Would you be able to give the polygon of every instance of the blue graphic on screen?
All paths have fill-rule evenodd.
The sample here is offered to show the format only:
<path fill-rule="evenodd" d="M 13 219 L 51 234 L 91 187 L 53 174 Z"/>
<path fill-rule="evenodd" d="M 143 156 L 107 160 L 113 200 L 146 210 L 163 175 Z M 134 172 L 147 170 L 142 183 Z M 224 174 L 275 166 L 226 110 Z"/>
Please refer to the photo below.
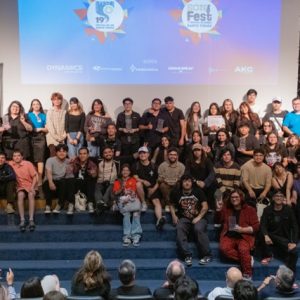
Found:
<path fill-rule="evenodd" d="M 27 84 L 158 84 L 228 85 L 277 84 L 278 75 L 281 11 L 281 0 L 264 1 L 260 0 L 193 0 L 185 5 L 183 0 L 97 0 L 93 1 L 83 0 L 53 0 L 49 1 L 33 0 L 19 0 L 19 27 L 22 83 Z"/>

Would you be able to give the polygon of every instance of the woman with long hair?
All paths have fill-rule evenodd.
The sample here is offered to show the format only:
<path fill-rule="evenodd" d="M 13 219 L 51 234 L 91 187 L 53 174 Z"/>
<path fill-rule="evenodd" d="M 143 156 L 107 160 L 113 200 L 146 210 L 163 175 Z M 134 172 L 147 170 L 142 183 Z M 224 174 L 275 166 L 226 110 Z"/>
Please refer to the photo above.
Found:
<path fill-rule="evenodd" d="M 201 106 L 199 102 L 197 101 L 196 101 L 192 103 L 186 121 L 187 131 L 186 129 L 187 134 L 186 136 L 186 140 L 189 141 L 192 139 L 192 133 L 195 131 L 199 131 L 200 133 L 202 132 L 201 119 Z"/>
<path fill-rule="evenodd" d="M 158 166 L 163 162 L 168 160 L 167 155 L 168 157 L 168 149 L 170 148 L 171 144 L 170 138 L 168 136 L 164 135 L 161 139 L 161 143 L 160 146 L 157 147 L 154 152 L 151 159 L 151 162 L 157 166 Z"/>
<path fill-rule="evenodd" d="M 110 290 L 110 277 L 106 270 L 102 257 L 98 251 L 92 250 L 87 253 L 84 259 L 83 264 L 73 277 L 71 287 L 71 295 L 78 296 L 101 296 L 106 299 L 108 298 Z"/>
<path fill-rule="evenodd" d="M 296 170 L 297 162 L 300 162 L 300 139 L 297 135 L 293 134 L 287 138 L 286 145 L 286 147 L 288 155 L 287 159 L 288 161 L 288 170 L 292 172 L 292 173 L 296 173 Z"/>
<path fill-rule="evenodd" d="M 262 122 L 262 125 L 259 136 L 259 141 L 260 145 L 262 145 L 266 144 L 268 134 L 273 132 L 276 133 L 276 131 L 275 124 L 270 120 L 266 120 Z"/>
<path fill-rule="evenodd" d="M 107 113 L 104 108 L 103 102 L 99 99 L 95 99 L 91 106 L 91 110 L 86 117 L 85 121 L 84 130 L 86 134 L 86 138 L 91 158 L 92 157 L 98 157 L 100 154 L 100 148 L 97 142 L 99 138 L 106 135 L 106 130 L 108 123 L 112 122 L 111 118 Z"/>
<path fill-rule="evenodd" d="M 234 108 L 233 101 L 230 99 L 225 99 L 221 107 L 221 113 L 225 121 L 227 131 L 229 132 L 231 136 L 236 133 L 236 123 L 238 119 L 239 114 Z"/>
<path fill-rule="evenodd" d="M 32 158 L 33 163 L 37 165 L 38 176 L 39 176 L 38 182 L 38 186 L 42 185 L 43 174 L 44 170 L 45 153 L 46 147 L 46 138 L 45 136 L 48 131 L 46 127 L 46 114 L 45 114 L 41 103 L 39 99 L 33 99 L 31 102 L 28 117 L 31 122 L 33 129 L 31 136 Z"/>
<path fill-rule="evenodd" d="M 83 146 L 84 140 L 84 132 L 85 114 L 81 105 L 77 97 L 72 97 L 69 102 L 70 104 L 69 109 L 65 117 L 65 128 L 67 136 L 68 154 L 69 158 L 71 159 L 75 158 L 78 154 L 78 150 Z"/>
<path fill-rule="evenodd" d="M 24 282 L 21 288 L 20 295 L 20 296 L 22 299 L 31 298 L 29 299 L 36 298 L 41 298 L 44 296 L 44 292 L 41 283 L 41 279 L 38 277 L 31 277 Z"/>
<path fill-rule="evenodd" d="M 6 154 L 8 159 L 11 160 L 14 149 L 22 150 L 24 159 L 30 159 L 30 143 L 29 134 L 32 130 L 32 126 L 26 115 L 23 107 L 21 102 L 15 100 L 11 102 L 8 109 L 8 113 L 2 117 L 2 127 L 0 127 L 0 134 L 2 131 L 2 141 L 3 149 Z"/>

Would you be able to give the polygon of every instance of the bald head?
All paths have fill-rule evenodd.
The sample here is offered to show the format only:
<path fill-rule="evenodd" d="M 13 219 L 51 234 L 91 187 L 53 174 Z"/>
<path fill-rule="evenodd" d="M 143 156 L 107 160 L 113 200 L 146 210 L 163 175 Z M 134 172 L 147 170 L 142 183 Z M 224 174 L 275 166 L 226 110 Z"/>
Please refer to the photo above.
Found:
<path fill-rule="evenodd" d="M 174 261 L 170 262 L 167 268 L 166 272 L 166 276 L 169 283 L 169 284 L 173 285 L 176 281 L 179 278 L 184 275 L 185 275 L 185 269 L 182 263 L 177 260 L 172 260 Z"/>
<path fill-rule="evenodd" d="M 241 272 L 238 268 L 234 267 L 232 267 L 228 269 L 226 276 L 227 286 L 231 288 L 233 288 L 236 282 L 242 279 L 243 279 L 242 273 Z"/>

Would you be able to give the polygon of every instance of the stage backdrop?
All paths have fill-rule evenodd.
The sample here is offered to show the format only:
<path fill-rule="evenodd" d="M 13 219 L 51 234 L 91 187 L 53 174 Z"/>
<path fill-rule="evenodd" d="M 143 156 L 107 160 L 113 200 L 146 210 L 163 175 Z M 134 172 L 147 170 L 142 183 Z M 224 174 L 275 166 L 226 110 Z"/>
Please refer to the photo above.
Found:
<path fill-rule="evenodd" d="M 88 111 L 93 98 L 102 99 L 113 118 L 120 110 L 121 100 L 125 97 L 133 97 L 136 111 L 142 112 L 154 97 L 173 96 L 178 106 L 186 110 L 193 101 L 200 101 L 204 110 L 211 101 L 221 103 L 226 98 L 232 98 L 236 105 L 241 101 L 248 88 L 257 88 L 259 102 L 262 108 L 275 96 L 281 96 L 287 101 L 283 104 L 290 109 L 290 100 L 297 93 L 297 66 L 298 54 L 300 1 L 294 0 L 210 0 L 94 0 L 53 0 L 49 1 L 33 0 L 1 0 L 0 5 L 0 35 L 1 39 L 0 56 L 5 64 L 4 85 L 4 111 L 13 99 L 21 100 L 27 110 L 32 99 L 39 98 L 47 109 L 50 105 L 49 97 L 53 91 L 60 91 L 66 99 L 76 95 Z"/>

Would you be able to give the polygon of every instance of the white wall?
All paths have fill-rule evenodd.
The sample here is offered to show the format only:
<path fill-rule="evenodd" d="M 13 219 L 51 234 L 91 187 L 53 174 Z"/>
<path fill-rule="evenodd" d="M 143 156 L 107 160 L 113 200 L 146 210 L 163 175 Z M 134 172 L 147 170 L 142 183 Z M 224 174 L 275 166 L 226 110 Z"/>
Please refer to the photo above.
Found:
<path fill-rule="evenodd" d="M 148 106 L 154 97 L 159 97 L 163 99 L 165 96 L 170 95 L 174 97 L 177 105 L 185 111 L 193 101 L 200 101 L 203 108 L 207 108 L 210 102 L 216 101 L 221 104 L 225 98 L 232 98 L 236 106 L 240 103 L 245 92 L 250 88 L 254 88 L 258 90 L 258 99 L 262 107 L 265 107 L 270 100 L 275 96 L 282 96 L 286 101 L 283 105 L 289 109 L 291 109 L 290 103 L 292 98 L 296 96 L 297 84 L 299 33 L 300 24 L 299 20 L 300 10 L 300 0 L 283 0 L 282 19 L 282 24 L 281 57 L 279 66 L 280 70 L 279 81 L 277 86 L 182 86 L 168 86 L 162 85 L 150 86 L 102 85 L 22 85 L 20 82 L 20 62 L 19 51 L 18 28 L 17 0 L 0 0 L 0 63 L 4 62 L 3 96 L 4 100 L 3 107 L 5 113 L 9 104 L 13 100 L 20 100 L 23 104 L 26 110 L 29 109 L 30 101 L 34 98 L 39 98 L 42 102 L 45 108 L 50 108 L 50 96 L 53 91 L 60 91 L 66 99 L 76 95 L 84 105 L 86 110 L 89 110 L 91 103 L 94 98 L 99 98 L 103 100 L 110 114 L 114 117 L 120 111 L 121 101 L 123 98 L 128 96 L 133 98 L 135 102 L 134 107 L 136 111 L 141 112 Z M 269 1 L 271 6 L 272 0 L 263 0 Z"/>

